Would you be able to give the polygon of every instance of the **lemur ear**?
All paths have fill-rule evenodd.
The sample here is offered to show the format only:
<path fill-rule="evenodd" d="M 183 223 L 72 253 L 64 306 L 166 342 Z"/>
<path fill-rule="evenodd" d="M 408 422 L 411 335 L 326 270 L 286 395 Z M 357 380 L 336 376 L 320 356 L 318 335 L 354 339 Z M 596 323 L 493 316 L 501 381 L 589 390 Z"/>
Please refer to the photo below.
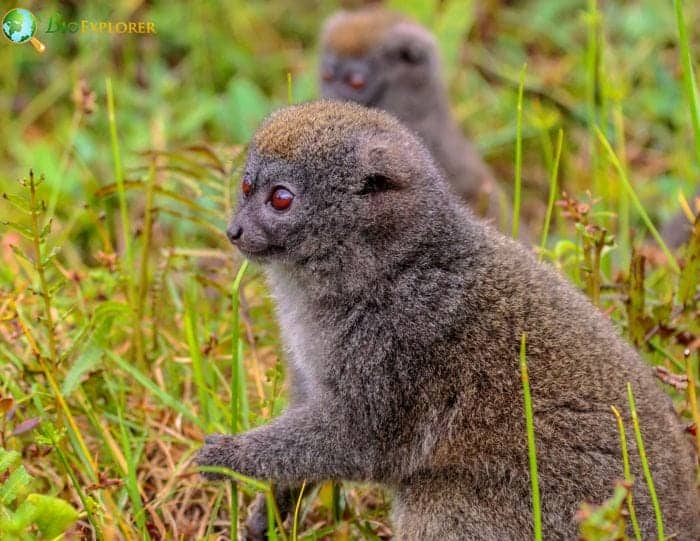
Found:
<path fill-rule="evenodd" d="M 390 178 L 380 174 L 373 173 L 366 176 L 362 179 L 362 183 L 360 189 L 356 192 L 360 195 L 365 195 L 385 192 L 397 189 L 399 187 L 395 185 Z"/>
<path fill-rule="evenodd" d="M 364 194 L 403 189 L 409 185 L 410 174 L 404 164 L 405 160 L 401 160 L 400 149 L 396 149 L 396 142 L 389 141 L 386 133 L 371 136 L 362 143 L 358 156 L 361 170 L 365 172 L 356 193 Z"/>
<path fill-rule="evenodd" d="M 436 46 L 433 36 L 423 28 L 411 22 L 403 22 L 394 26 L 391 30 L 391 37 L 385 42 L 393 45 L 388 53 L 395 55 L 398 60 L 407 64 L 419 64 L 428 61 L 431 52 Z"/>
<path fill-rule="evenodd" d="M 396 51 L 399 60 L 407 64 L 419 64 L 425 61 L 427 57 L 427 52 L 422 44 L 413 42 L 406 42 L 399 45 Z"/>

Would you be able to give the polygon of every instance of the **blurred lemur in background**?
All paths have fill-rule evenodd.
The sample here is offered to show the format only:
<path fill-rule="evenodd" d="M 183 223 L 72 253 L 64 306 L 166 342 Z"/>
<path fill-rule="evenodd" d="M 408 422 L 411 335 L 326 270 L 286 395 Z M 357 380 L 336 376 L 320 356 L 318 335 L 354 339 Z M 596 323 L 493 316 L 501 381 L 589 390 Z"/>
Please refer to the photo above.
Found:
<path fill-rule="evenodd" d="M 549 266 L 541 263 L 524 247 L 481 222 L 454 196 L 424 145 L 391 115 L 345 102 L 323 101 L 278 110 L 261 125 L 250 144 L 237 211 L 226 233 L 244 255 L 262 264 L 275 301 L 283 339 L 288 351 L 295 398 L 279 418 L 240 435 L 210 435 L 198 455 L 199 465 L 226 467 L 244 474 L 290 486 L 330 479 L 378 482 L 394 491 L 393 516 L 396 540 L 528 540 L 533 538 L 529 465 L 519 355 L 522 334 L 526 336 L 545 539 L 576 539 L 575 513 L 582 501 L 601 503 L 612 493 L 614 482 L 624 476 L 619 434 L 611 405 L 624 415 L 632 474 L 634 505 L 644 540 L 656 537 L 655 517 L 631 428 L 625 385 L 631 383 L 667 535 L 687 541 L 700 539 L 700 512 L 691 446 L 667 396 L 657 386 L 649 366 L 617 334 L 609 320 Z"/>
<path fill-rule="evenodd" d="M 434 38 L 427 29 L 399 14 L 375 6 L 357 11 L 340 12 L 330 17 L 325 24 L 321 36 L 320 83 L 322 97 L 356 102 L 369 107 L 378 108 L 391 113 L 422 138 L 451 185 L 476 213 L 487 218 L 503 231 L 509 231 L 512 214 L 508 198 L 498 184 L 494 175 L 470 141 L 465 138 L 451 112 L 449 100 L 443 78 L 437 46 Z"/>

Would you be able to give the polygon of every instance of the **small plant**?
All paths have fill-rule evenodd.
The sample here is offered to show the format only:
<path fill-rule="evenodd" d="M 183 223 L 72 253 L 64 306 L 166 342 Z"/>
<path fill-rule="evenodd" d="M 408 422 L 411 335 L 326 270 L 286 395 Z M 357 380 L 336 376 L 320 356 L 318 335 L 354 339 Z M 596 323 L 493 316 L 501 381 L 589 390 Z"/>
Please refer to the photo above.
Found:
<path fill-rule="evenodd" d="M 34 479 L 21 463 L 21 455 L 15 451 L 8 451 L 0 446 L 0 517 L 0 531 L 5 541 L 26 540 L 55 539 L 64 534 L 79 518 L 79 512 L 65 500 L 52 496 L 31 492 Z"/>
<path fill-rule="evenodd" d="M 611 497 L 600 505 L 594 506 L 586 503 L 582 504 L 576 515 L 576 519 L 579 523 L 580 540 L 585 541 L 625 541 L 629 539 L 626 533 L 627 522 L 626 517 L 626 503 L 631 487 L 625 482 L 618 482 Z"/>

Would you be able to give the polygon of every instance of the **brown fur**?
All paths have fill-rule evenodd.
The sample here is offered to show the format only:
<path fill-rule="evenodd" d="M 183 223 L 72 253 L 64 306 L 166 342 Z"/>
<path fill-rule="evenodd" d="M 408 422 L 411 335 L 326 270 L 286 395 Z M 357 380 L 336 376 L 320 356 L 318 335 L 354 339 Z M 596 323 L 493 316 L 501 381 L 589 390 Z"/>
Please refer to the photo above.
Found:
<path fill-rule="evenodd" d="M 371 7 L 358 11 L 346 13 L 340 13 L 330 18 L 327 23 L 322 38 L 324 45 L 331 48 L 341 54 L 349 56 L 362 56 L 377 45 L 380 40 L 385 36 L 387 31 L 396 24 L 408 20 L 397 13 L 384 10 L 379 7 Z"/>
<path fill-rule="evenodd" d="M 256 148 L 260 153 L 279 158 L 290 160 L 298 159 L 303 152 L 309 152 L 315 141 L 321 133 L 324 139 L 336 146 L 342 145 L 347 131 L 355 129 L 361 125 L 378 127 L 385 127 L 365 109 L 357 108 L 348 114 L 347 109 L 338 102 L 317 102 L 309 104 L 303 108 L 289 108 L 280 110 L 272 115 L 269 122 L 262 126 L 253 139 Z"/>

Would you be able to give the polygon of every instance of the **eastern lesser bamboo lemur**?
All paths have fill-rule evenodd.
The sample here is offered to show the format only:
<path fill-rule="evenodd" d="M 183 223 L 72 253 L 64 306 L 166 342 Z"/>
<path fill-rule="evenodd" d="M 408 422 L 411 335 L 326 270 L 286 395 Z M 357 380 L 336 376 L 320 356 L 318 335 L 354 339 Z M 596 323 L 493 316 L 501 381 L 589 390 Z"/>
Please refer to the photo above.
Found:
<path fill-rule="evenodd" d="M 270 479 L 290 486 L 329 479 L 379 482 L 394 492 L 393 519 L 397 540 L 518 540 L 533 538 L 528 454 L 519 361 L 521 335 L 526 337 L 545 538 L 575 539 L 574 513 L 582 501 L 601 503 L 624 474 L 619 435 L 611 404 L 623 412 L 634 479 L 634 505 L 644 539 L 655 537 L 655 519 L 627 413 L 626 383 L 631 382 L 667 535 L 684 540 L 700 540 L 700 516 L 691 447 L 668 400 L 637 353 L 619 337 L 607 318 L 550 267 L 537 261 L 528 250 L 473 217 L 447 185 L 424 145 L 391 115 L 352 104 L 323 101 L 281 109 L 262 124 L 251 143 L 242 183 L 240 203 L 227 234 L 242 253 L 262 265 L 274 298 L 297 395 L 291 406 L 273 421 L 242 434 L 209 436 L 197 459 L 200 465 L 223 466 L 255 478 Z"/>

